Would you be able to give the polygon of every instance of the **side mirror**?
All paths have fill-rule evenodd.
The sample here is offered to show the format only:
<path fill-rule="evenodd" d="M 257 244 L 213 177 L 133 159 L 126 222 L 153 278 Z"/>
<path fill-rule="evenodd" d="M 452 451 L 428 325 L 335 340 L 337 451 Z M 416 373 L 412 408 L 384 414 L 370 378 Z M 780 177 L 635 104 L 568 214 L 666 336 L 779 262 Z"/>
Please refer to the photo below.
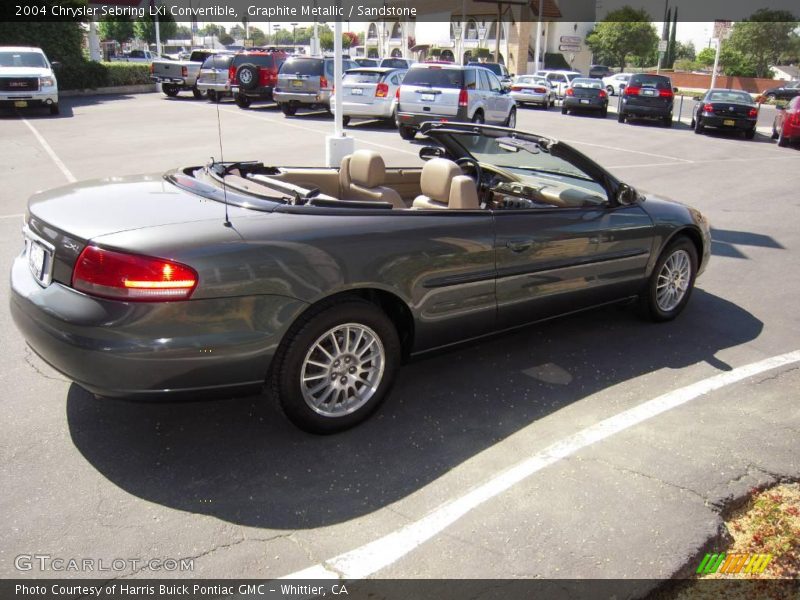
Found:
<path fill-rule="evenodd" d="M 424 162 L 433 158 L 443 158 L 445 154 L 444 150 L 442 148 L 433 146 L 425 146 L 420 149 L 419 156 Z"/>
<path fill-rule="evenodd" d="M 631 205 L 636 203 L 638 195 L 635 189 L 626 184 L 621 183 L 617 191 L 617 196 L 616 198 L 619 205 L 626 206 Z"/>
<path fill-rule="evenodd" d="M 62 67 L 62 63 L 59 61 L 52 61 L 50 64 L 53 69 L 59 69 Z"/>

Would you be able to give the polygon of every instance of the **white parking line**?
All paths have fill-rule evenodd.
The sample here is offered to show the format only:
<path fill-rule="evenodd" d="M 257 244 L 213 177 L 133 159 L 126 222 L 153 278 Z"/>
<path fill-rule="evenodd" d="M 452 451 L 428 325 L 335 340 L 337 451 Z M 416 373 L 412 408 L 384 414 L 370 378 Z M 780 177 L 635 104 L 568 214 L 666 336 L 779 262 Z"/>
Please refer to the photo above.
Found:
<path fill-rule="evenodd" d="M 23 118 L 22 121 L 31 131 L 45 151 L 64 175 L 68 182 L 73 183 L 77 181 L 77 180 L 72 174 L 63 162 L 44 138 L 27 119 Z"/>
<path fill-rule="evenodd" d="M 18 214 L 0 215 L 0 219 L 19 219 L 24 218 L 24 214 Z"/>
<path fill-rule="evenodd" d="M 711 392 L 762 373 L 800 361 L 800 349 L 727 371 L 665 394 L 597 423 L 553 444 L 461 496 L 440 506 L 424 517 L 374 541 L 306 569 L 287 575 L 281 579 L 358 579 L 367 577 L 399 560 L 474 509 L 545 468 L 585 448 Z"/>
<path fill-rule="evenodd" d="M 684 163 L 691 163 L 696 162 L 691 160 L 678 157 L 671 156 L 636 150 L 632 150 L 628 148 L 624 148 L 599 144 L 591 143 L 575 140 L 562 139 L 564 142 L 575 145 L 582 145 L 636 154 L 671 160 Z"/>

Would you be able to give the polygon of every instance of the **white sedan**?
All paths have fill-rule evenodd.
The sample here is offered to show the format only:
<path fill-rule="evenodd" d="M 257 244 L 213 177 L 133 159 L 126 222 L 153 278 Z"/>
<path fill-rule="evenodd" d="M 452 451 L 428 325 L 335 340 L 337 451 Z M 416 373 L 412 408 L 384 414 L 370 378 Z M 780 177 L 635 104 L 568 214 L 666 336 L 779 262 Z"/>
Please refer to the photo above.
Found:
<path fill-rule="evenodd" d="M 510 88 L 510 96 L 519 104 L 536 104 L 546 109 L 554 105 L 555 101 L 555 92 L 553 88 L 546 78 L 533 75 L 521 75 L 514 78 Z"/>
<path fill-rule="evenodd" d="M 625 86 L 627 86 L 632 74 L 628 73 L 620 73 L 612 75 L 603 78 L 603 84 L 609 95 L 616 95 L 621 94 Z"/>

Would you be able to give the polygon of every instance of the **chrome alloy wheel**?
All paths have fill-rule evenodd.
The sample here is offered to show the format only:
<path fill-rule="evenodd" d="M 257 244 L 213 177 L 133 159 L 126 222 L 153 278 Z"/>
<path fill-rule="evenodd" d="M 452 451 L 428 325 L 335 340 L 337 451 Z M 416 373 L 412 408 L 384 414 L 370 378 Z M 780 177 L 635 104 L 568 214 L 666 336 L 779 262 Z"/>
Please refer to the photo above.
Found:
<path fill-rule="evenodd" d="M 375 393 L 382 380 L 386 360 L 384 347 L 379 337 L 371 328 L 359 323 L 345 323 L 337 326 L 327 331 L 316 340 L 306 355 L 301 369 L 300 382 L 303 397 L 308 406 L 317 413 L 326 417 L 340 417 L 355 412 L 367 403 Z"/>
<path fill-rule="evenodd" d="M 683 299 L 688 291 L 691 280 L 691 261 L 688 253 L 684 250 L 677 250 L 666 260 L 658 276 L 656 291 L 656 299 L 659 309 L 665 312 L 669 312 L 675 309 Z"/>

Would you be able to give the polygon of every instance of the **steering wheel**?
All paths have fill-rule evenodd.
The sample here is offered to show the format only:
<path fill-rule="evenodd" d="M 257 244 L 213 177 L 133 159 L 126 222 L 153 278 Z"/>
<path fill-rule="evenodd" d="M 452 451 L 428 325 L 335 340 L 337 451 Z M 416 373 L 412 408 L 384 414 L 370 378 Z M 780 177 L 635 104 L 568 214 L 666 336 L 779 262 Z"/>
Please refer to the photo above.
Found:
<path fill-rule="evenodd" d="M 476 181 L 476 186 L 480 195 L 483 184 L 483 171 L 478 161 L 471 157 L 462 157 L 455 160 L 454 162 L 462 168 L 467 165 L 471 166 L 473 168 Z"/>

